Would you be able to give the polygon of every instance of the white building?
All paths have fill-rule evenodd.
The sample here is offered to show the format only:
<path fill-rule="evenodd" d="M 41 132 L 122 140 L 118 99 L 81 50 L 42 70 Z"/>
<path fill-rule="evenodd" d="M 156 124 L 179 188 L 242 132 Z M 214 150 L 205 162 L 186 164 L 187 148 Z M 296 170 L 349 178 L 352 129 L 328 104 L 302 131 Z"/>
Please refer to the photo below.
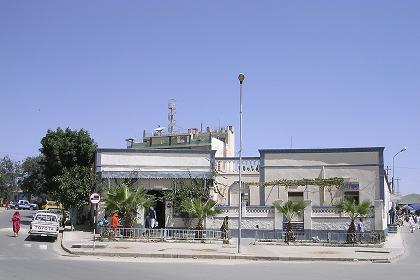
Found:
<path fill-rule="evenodd" d="M 242 167 L 243 193 L 242 226 L 244 235 L 252 235 L 257 226 L 261 230 L 271 231 L 283 229 L 283 219 L 272 205 L 274 201 L 284 202 L 290 200 L 302 200 L 307 204 L 302 218 L 294 222 L 297 228 L 321 234 L 327 231 L 345 231 L 348 227 L 349 219 L 343 215 L 336 213 L 334 205 L 344 197 L 351 197 L 359 201 L 369 200 L 374 208 L 365 220 L 366 230 L 371 231 L 387 232 L 387 215 L 390 204 L 390 190 L 384 170 L 383 147 L 368 147 L 363 148 L 295 149 L 261 149 L 259 157 L 244 157 Z M 206 228 L 219 228 L 224 216 L 230 216 L 230 229 L 237 229 L 239 196 L 238 189 L 239 158 L 234 157 L 234 131 L 231 126 L 215 132 L 208 130 L 204 133 L 194 129 L 182 134 L 143 136 L 143 143 L 137 143 L 132 139 L 128 139 L 128 149 L 97 149 L 96 172 L 103 178 L 108 180 L 109 187 L 113 186 L 114 179 L 137 178 L 135 186 L 145 188 L 157 196 L 162 196 L 162 191 L 174 189 L 180 184 L 186 185 L 193 180 L 209 190 L 211 195 L 218 203 L 223 213 L 217 217 L 206 222 Z M 317 186 L 297 186 L 287 188 L 273 184 L 265 187 L 262 185 L 282 179 L 324 179 L 333 177 L 344 178 L 344 186 L 324 188 Z M 157 205 L 159 225 L 167 227 L 186 227 L 183 219 L 174 216 L 172 204 L 168 201 Z M 141 215 L 138 224 L 143 224 Z"/>

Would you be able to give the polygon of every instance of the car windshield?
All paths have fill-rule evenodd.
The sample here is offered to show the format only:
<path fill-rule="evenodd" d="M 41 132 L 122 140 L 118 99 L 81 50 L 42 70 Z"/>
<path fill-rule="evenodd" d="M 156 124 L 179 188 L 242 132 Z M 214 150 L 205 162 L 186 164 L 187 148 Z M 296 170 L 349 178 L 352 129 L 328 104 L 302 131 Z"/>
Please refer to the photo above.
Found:
<path fill-rule="evenodd" d="M 50 221 L 54 222 L 58 221 L 56 220 L 56 216 L 43 214 L 38 214 L 37 216 L 36 214 L 35 220 L 42 221 L 46 221 L 50 222 Z"/>

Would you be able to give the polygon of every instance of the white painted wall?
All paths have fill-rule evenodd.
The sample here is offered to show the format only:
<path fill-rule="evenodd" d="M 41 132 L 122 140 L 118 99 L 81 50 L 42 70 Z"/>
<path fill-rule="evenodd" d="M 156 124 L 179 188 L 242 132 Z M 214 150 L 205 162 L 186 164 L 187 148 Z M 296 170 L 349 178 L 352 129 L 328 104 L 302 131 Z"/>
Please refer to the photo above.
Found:
<path fill-rule="evenodd" d="M 368 200 L 372 202 L 380 197 L 379 170 L 379 166 L 363 166 L 369 164 L 379 164 L 378 152 L 343 152 L 341 153 L 266 153 L 263 164 L 265 177 L 263 181 L 268 182 L 283 179 L 301 179 L 330 178 L 337 177 L 354 182 L 359 182 L 359 186 L 360 200 Z M 324 205 L 331 205 L 329 192 L 320 192 L 319 187 L 313 186 L 309 188 L 308 198 L 305 195 L 305 199 L 310 199 L 315 206 Z M 266 205 L 271 205 L 273 201 L 278 199 L 287 200 L 287 191 L 284 187 L 266 187 L 265 194 Z M 339 194 L 333 193 L 333 197 L 336 197 L 334 202 L 336 202 Z M 300 187 L 295 191 L 303 191 L 306 187 Z"/>
<path fill-rule="evenodd" d="M 111 151 L 103 151 L 97 153 L 96 164 L 96 172 L 111 171 L 173 171 L 202 171 L 206 172 L 210 171 L 210 158 L 209 154 L 203 153 L 190 153 L 186 152 L 172 153 L 166 153 L 164 152 L 160 153 L 154 152 L 152 153 L 139 150 L 135 152 L 132 151 L 128 152 L 123 150 L 119 152 Z"/>

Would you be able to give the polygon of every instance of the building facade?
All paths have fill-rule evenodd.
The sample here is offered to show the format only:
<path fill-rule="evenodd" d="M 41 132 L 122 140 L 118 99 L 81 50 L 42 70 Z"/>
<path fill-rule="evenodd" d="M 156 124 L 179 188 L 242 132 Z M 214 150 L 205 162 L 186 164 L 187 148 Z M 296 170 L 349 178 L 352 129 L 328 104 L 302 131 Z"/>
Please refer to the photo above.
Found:
<path fill-rule="evenodd" d="M 239 167 L 239 159 L 234 156 L 234 129 L 230 126 L 215 132 L 207 129 L 204 133 L 197 130 L 190 130 L 186 133 L 165 135 L 160 132 L 150 136 L 145 136 L 140 144 L 129 138 L 127 149 L 97 149 L 96 171 L 100 176 L 108 181 L 108 187 L 112 187 L 115 180 L 127 178 L 136 178 L 136 187 L 143 187 L 159 196 L 159 191 L 174 189 L 179 184 L 186 184 L 193 179 L 209 189 L 211 196 L 218 204 L 223 213 L 214 218 L 206 220 L 206 228 L 219 228 L 225 215 L 230 218 L 230 228 L 235 229 L 238 225 L 238 201 L 242 197 L 242 226 L 244 234 L 253 235 L 256 229 L 268 231 L 283 231 L 284 219 L 273 207 L 274 202 L 283 203 L 290 200 L 303 200 L 306 206 L 303 215 L 294 222 L 299 229 L 320 234 L 327 231 L 344 231 L 348 228 L 349 218 L 335 211 L 335 205 L 346 196 L 359 201 L 368 200 L 373 206 L 365 220 L 366 229 L 370 231 L 387 232 L 387 213 L 391 205 L 390 196 L 390 189 L 384 172 L 383 147 L 311 149 L 259 149 L 260 157 L 243 157 L 242 168 L 243 191 L 240 196 L 238 179 Z M 188 226 L 182 218 L 176 216 L 170 200 L 157 206 L 160 218 L 159 225 L 167 227 L 183 227 Z M 286 187 L 274 184 L 278 180 L 318 179 L 339 178 L 344 179 L 344 185 L 324 187 L 313 185 Z M 141 213 L 139 219 L 139 226 L 145 225 Z"/>

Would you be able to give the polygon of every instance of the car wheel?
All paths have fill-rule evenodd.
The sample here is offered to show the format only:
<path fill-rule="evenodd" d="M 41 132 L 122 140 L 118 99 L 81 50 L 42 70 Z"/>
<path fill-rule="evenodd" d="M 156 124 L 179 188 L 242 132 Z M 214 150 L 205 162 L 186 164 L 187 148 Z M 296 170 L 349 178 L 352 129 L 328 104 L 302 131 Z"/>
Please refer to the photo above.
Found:
<path fill-rule="evenodd" d="M 35 209 L 32 207 L 29 208 L 31 211 Z"/>

